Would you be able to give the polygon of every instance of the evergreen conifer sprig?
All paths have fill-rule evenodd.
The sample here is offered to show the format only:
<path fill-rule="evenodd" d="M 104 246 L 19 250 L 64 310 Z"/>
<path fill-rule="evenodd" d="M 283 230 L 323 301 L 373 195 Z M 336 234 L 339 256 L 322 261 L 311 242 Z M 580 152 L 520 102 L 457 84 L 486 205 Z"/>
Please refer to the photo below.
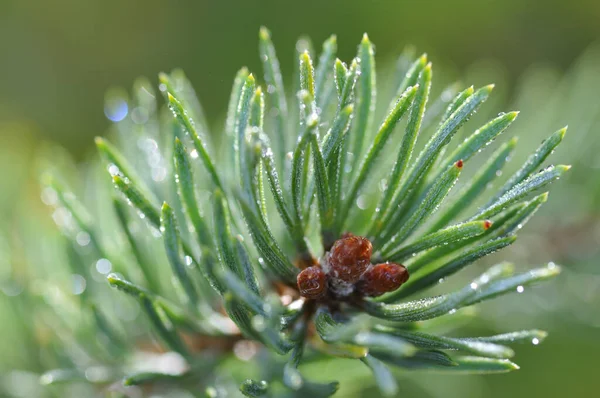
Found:
<path fill-rule="evenodd" d="M 431 101 L 432 65 L 424 55 L 403 63 L 399 81 L 391 90 L 396 93 L 378 125 L 374 48 L 366 34 L 359 45 L 357 56 L 347 64 L 336 58 L 336 36 L 327 39 L 318 58 L 306 41 L 298 44 L 298 66 L 292 90 L 286 90 L 268 29 L 259 30 L 259 50 L 264 72 L 264 86 L 244 67 L 235 76 L 223 134 L 211 133 L 193 88 L 181 70 L 159 75 L 159 87 L 170 112 L 159 111 L 153 89 L 144 81 L 135 87 L 130 116 L 118 124 L 120 146 L 98 137 L 97 148 L 117 194 L 112 201 L 98 185 L 96 200 L 108 202 L 100 219 L 94 219 L 58 177 L 46 179 L 47 186 L 57 197 L 56 205 L 67 212 L 60 228 L 76 243 L 83 235 L 88 250 L 71 258 L 74 266 L 91 258 L 109 265 L 108 284 L 134 299 L 145 316 L 142 323 L 121 322 L 107 303 L 117 299 L 100 284 L 94 284 L 85 267 L 76 268 L 91 284 L 80 297 L 86 325 L 72 325 L 80 353 L 63 362 L 69 365 L 45 374 L 41 380 L 47 384 L 83 379 L 110 387 L 108 391 L 128 397 L 133 387 L 155 392 L 175 388 L 216 397 L 235 387 L 248 396 L 330 396 L 338 390 L 338 381 L 307 380 L 300 369 L 303 362 L 331 356 L 360 360 L 370 369 L 383 395 L 395 395 L 398 388 L 393 368 L 423 369 L 459 373 L 496 373 L 519 369 L 511 360 L 514 342 L 542 342 L 546 332 L 529 330 L 479 337 L 454 337 L 436 334 L 434 317 L 460 317 L 461 309 L 555 276 L 561 269 L 553 263 L 518 274 L 511 263 L 495 264 L 458 291 L 432 295 L 426 292 L 468 265 L 515 242 L 518 232 L 548 198 L 547 186 L 570 168 L 559 164 L 538 170 L 564 136 L 565 128 L 554 133 L 535 150 L 522 167 L 490 195 L 484 191 L 497 180 L 517 141 L 510 138 L 493 151 L 487 148 L 516 120 L 517 112 L 502 113 L 458 142 L 457 133 L 493 92 L 493 85 L 457 91 L 453 85 L 439 99 Z M 160 341 L 162 349 L 177 353 L 184 363 L 179 371 L 137 371 L 135 356 L 150 349 L 141 325 L 147 326 Z M 224 363 L 235 356 L 258 364 L 245 366 L 249 379 L 237 380 Z M 78 338 L 94 329 L 101 338 L 91 347 Z M 102 368 L 101 377 L 91 380 L 86 370 Z M 468 172 L 472 159 L 483 156 L 488 159 Z M 215 138 L 219 145 L 210 145 L 209 138 Z"/>

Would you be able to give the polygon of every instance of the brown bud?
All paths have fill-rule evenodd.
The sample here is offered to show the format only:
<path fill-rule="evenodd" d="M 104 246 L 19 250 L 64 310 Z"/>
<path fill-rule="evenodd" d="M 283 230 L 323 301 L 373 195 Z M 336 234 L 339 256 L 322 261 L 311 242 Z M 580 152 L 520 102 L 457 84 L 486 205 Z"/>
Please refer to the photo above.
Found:
<path fill-rule="evenodd" d="M 403 265 L 392 263 L 385 263 L 375 265 L 366 271 L 363 275 L 360 282 L 360 290 L 364 295 L 374 297 L 379 296 L 385 293 L 390 292 L 395 290 L 408 280 L 409 274 L 407 270 Z"/>
<path fill-rule="evenodd" d="M 297 277 L 297 284 L 301 295 L 310 299 L 317 299 L 322 297 L 326 292 L 327 284 L 326 275 L 319 266 L 311 266 L 300 272 Z"/>
<path fill-rule="evenodd" d="M 328 261 L 330 269 L 329 272 L 331 276 L 348 283 L 354 283 L 358 281 L 369 265 L 372 252 L 372 246 L 370 241 L 364 237 L 356 236 L 349 236 L 336 241 L 330 251 L 330 255 Z"/>

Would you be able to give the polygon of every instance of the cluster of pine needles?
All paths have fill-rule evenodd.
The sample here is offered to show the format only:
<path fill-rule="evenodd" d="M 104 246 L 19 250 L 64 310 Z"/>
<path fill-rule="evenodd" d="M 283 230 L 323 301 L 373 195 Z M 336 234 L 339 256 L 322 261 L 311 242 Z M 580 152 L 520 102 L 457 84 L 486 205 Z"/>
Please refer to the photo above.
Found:
<path fill-rule="evenodd" d="M 515 138 L 490 146 L 515 120 L 518 112 L 503 113 L 456 142 L 459 130 L 492 93 L 493 85 L 457 90 L 456 85 L 446 88 L 438 98 L 430 101 L 432 66 L 425 56 L 401 55 L 396 78 L 385 83 L 395 94 L 381 122 L 376 125 L 376 74 L 373 45 L 365 34 L 354 59 L 347 64 L 336 58 L 336 37 L 325 40 L 319 58 L 306 40 L 296 46 L 298 63 L 291 90 L 284 89 L 279 63 L 268 31 L 262 28 L 259 35 L 259 49 L 264 71 L 263 85 L 244 67 L 235 76 L 224 129 L 220 135 L 211 132 L 190 82 L 181 71 L 159 75 L 159 89 L 169 109 L 158 108 L 156 95 L 149 84 L 137 83 L 127 118 L 117 123 L 119 146 L 99 137 L 95 142 L 116 193 L 97 220 L 57 176 L 47 178 L 45 191 L 54 206 L 57 223 L 72 242 L 74 266 L 88 286 L 78 297 L 87 321 L 73 327 L 93 329 L 98 341 L 87 345 L 88 334 L 75 332 L 68 365 L 46 373 L 41 380 L 48 384 L 85 379 L 114 394 L 133 397 L 133 391 L 187 390 L 198 396 L 219 396 L 238 387 L 246 396 L 328 396 L 337 392 L 339 382 L 307 380 L 299 369 L 300 364 L 333 356 L 362 361 L 371 371 L 382 394 L 393 396 L 399 391 L 393 368 L 423 369 L 461 373 L 494 373 L 514 370 L 512 343 L 540 343 L 546 335 L 542 330 L 526 330 L 481 337 L 451 337 L 438 333 L 441 322 L 458 327 L 471 315 L 462 309 L 506 293 L 523 291 L 524 286 L 553 277 L 561 270 L 554 263 L 519 274 L 507 261 L 490 267 L 460 290 L 433 296 L 425 293 L 470 264 L 515 242 L 517 233 L 548 198 L 544 188 L 568 170 L 568 166 L 541 167 L 564 136 L 565 128 L 551 134 L 515 173 L 499 184 L 501 172 L 517 143 Z M 400 288 L 377 297 L 317 300 L 300 296 L 296 278 L 303 268 L 320 265 L 335 241 L 349 233 L 366 238 L 373 244 L 373 262 L 402 264 L 411 276 Z M 136 300 L 144 316 L 134 322 L 120 321 L 108 303 L 118 293 L 95 281 L 85 264 L 93 258 L 98 272 L 109 270 L 108 284 Z M 146 338 L 146 324 L 161 343 L 162 349 L 176 354 L 182 364 L 171 371 L 135 371 L 138 354 L 157 350 Z M 248 380 L 235 380 L 226 363 L 233 353 L 244 361 Z M 109 197 L 100 184 L 95 188 L 98 202 Z M 108 243 L 116 235 L 118 251 Z M 482 151 L 486 161 L 472 161 Z M 461 175 L 476 163 L 468 178 Z M 207 138 L 214 138 L 219 145 L 208 145 Z"/>

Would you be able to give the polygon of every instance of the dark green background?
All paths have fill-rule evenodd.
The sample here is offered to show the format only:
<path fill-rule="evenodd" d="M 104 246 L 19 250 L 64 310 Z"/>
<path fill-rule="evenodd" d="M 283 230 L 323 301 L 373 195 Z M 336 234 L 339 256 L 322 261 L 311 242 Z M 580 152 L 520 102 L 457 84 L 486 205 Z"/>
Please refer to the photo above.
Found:
<path fill-rule="evenodd" d="M 245 65 L 258 72 L 260 63 L 256 55 L 258 27 L 263 24 L 271 29 L 285 71 L 292 71 L 293 46 L 298 36 L 306 33 L 318 44 L 331 33 L 337 33 L 342 59 L 350 59 L 363 32 L 368 32 L 377 49 L 379 59 L 395 53 L 409 43 L 430 54 L 430 58 L 454 65 L 461 69 L 482 58 L 498 59 L 506 68 L 513 79 L 532 63 L 547 62 L 565 69 L 591 42 L 600 37 L 600 2 L 593 0 L 562 1 L 558 0 L 532 1 L 514 0 L 400 1 L 320 0 L 300 1 L 278 0 L 161 1 L 151 0 L 64 0 L 44 1 L 2 0 L 0 12 L 0 117 L 4 120 L 30 120 L 41 136 L 57 140 L 72 151 L 91 146 L 90 137 L 103 131 L 108 124 L 102 112 L 104 91 L 112 85 L 130 86 L 135 77 L 144 75 L 154 79 L 159 71 L 182 66 L 194 83 L 209 114 L 214 120 L 224 110 L 232 78 L 239 67 Z"/>

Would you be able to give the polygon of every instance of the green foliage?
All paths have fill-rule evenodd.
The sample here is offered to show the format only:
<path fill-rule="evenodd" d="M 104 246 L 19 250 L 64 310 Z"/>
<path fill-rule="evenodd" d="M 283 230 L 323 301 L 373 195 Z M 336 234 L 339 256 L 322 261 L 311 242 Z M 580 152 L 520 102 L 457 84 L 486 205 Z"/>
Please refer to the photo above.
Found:
<path fill-rule="evenodd" d="M 302 374 L 301 364 L 334 356 L 359 360 L 369 368 L 383 395 L 392 396 L 398 392 L 395 369 L 423 369 L 459 373 L 499 373 L 518 369 L 508 344 L 525 341 L 541 342 L 546 333 L 534 330 L 479 337 L 442 337 L 424 321 L 450 316 L 458 310 L 557 275 L 561 269 L 553 263 L 519 274 L 509 262 L 493 266 L 459 291 L 430 296 L 426 291 L 478 260 L 515 242 L 516 234 L 547 199 L 548 193 L 534 194 L 557 179 L 570 167 L 558 165 L 535 172 L 564 137 L 564 128 L 550 136 L 491 197 L 482 194 L 500 173 L 517 141 L 506 139 L 476 172 L 468 172 L 471 158 L 477 157 L 514 122 L 518 112 L 502 114 L 482 126 L 457 145 L 455 136 L 490 95 L 494 85 L 466 89 L 452 98 L 438 98 L 426 112 L 431 95 L 432 67 L 425 55 L 410 60 L 378 130 L 372 128 L 376 115 L 376 74 L 373 45 L 365 35 L 350 66 L 335 58 L 337 43 L 334 35 L 325 42 L 316 67 L 313 63 L 314 50 L 298 48 L 297 92 L 286 92 L 270 34 L 264 27 L 259 34 L 260 57 L 263 63 L 265 88 L 243 67 L 235 77 L 219 153 L 208 145 L 209 132 L 201 107 L 185 75 L 179 71 L 159 76 L 168 112 L 157 111 L 154 102 L 134 104 L 149 115 L 136 140 L 150 148 L 138 153 L 121 137 L 123 152 L 100 137 L 95 141 L 115 192 L 108 195 L 99 181 L 92 186 L 107 220 L 95 220 L 56 175 L 45 181 L 69 221 L 59 225 L 76 253 L 70 263 L 84 279 L 88 272 L 82 264 L 91 259 L 113 265 L 107 283 L 93 283 L 80 297 L 83 322 L 52 328 L 57 350 L 65 345 L 63 331 L 73 338 L 81 352 L 65 354 L 41 379 L 50 385 L 84 379 L 93 384 L 114 383 L 114 392 L 126 395 L 139 385 L 152 392 L 183 389 L 197 395 L 219 396 L 239 390 L 246 396 L 330 396 L 341 386 L 338 381 L 309 379 Z M 399 289 L 375 299 L 360 298 L 332 303 L 304 300 L 297 292 L 296 277 L 301 268 L 318 262 L 345 231 L 371 238 L 376 261 L 404 262 L 411 279 Z M 147 342 L 147 331 L 184 364 L 173 373 L 140 367 L 139 354 L 156 349 Z M 121 319 L 114 308 L 123 299 L 105 286 L 111 286 L 133 299 L 142 315 L 134 322 Z M 89 379 L 89 369 L 107 369 L 100 383 Z M 101 332 L 105 339 L 91 345 L 89 336 Z M 82 232 L 90 242 L 78 245 Z M 117 230 L 116 244 L 109 241 Z M 457 180 L 463 187 L 455 193 Z M 162 174 L 148 172 L 158 167 Z"/>

